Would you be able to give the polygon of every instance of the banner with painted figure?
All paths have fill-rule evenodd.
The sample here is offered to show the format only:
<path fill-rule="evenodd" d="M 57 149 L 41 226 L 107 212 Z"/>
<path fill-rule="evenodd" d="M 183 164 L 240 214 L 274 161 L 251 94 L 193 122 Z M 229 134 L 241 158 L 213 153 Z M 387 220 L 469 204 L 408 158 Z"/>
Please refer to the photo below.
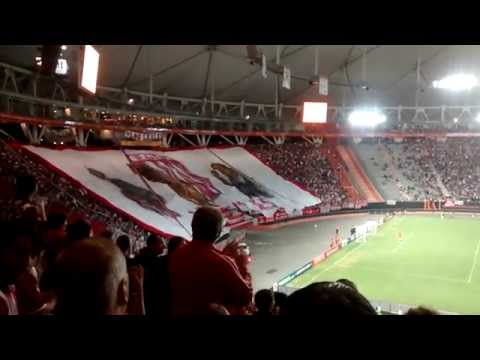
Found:
<path fill-rule="evenodd" d="M 319 203 L 319 199 L 282 178 L 243 148 L 235 147 L 220 149 L 203 149 L 168 151 L 142 150 L 101 150 L 97 151 L 57 150 L 28 146 L 27 149 L 40 156 L 51 164 L 112 205 L 120 209 L 144 224 L 164 232 L 190 238 L 190 225 L 193 214 L 199 206 L 207 205 L 218 207 L 224 215 L 227 226 L 232 227 L 261 214 L 270 217 L 279 212 L 293 213 L 305 207 Z"/>

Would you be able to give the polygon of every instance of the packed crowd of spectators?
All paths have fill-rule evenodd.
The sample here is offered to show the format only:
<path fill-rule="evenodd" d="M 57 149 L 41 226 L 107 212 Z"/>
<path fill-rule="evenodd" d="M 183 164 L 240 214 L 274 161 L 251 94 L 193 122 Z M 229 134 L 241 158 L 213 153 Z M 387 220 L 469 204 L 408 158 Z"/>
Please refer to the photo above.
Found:
<path fill-rule="evenodd" d="M 256 155 L 260 160 L 270 167 L 281 176 L 297 184 L 322 200 L 321 205 L 326 205 L 332 208 L 342 208 L 348 200 L 345 190 L 341 186 L 340 180 L 335 170 L 328 159 L 327 151 L 332 151 L 325 146 L 305 143 L 292 143 L 279 146 L 266 144 L 250 146 L 250 151 Z"/>
<path fill-rule="evenodd" d="M 18 209 L 12 217 L 0 223 L 3 232 L 0 244 L 0 315 L 124 315 L 146 315 L 164 318 L 187 316 L 254 315 L 262 318 L 277 315 L 325 314 L 377 314 L 371 303 L 353 287 L 334 282 L 316 283 L 289 296 L 269 290 L 261 290 L 253 297 L 252 280 L 248 267 L 247 255 L 238 242 L 231 242 L 220 251 L 213 245 L 222 232 L 223 218 L 217 208 L 201 207 L 195 213 L 191 224 L 192 242 L 178 237 L 169 238 L 168 243 L 154 233 L 148 236 L 146 246 L 134 257 L 131 251 L 131 239 L 125 234 L 115 239 L 107 236 L 94 236 L 91 226 L 85 219 L 67 220 L 66 214 L 57 211 L 49 213 L 45 218 L 37 203 L 38 185 L 32 175 L 16 176 L 15 205 Z"/>
<path fill-rule="evenodd" d="M 5 147 L 1 151 L 0 175 L 14 177 L 13 198 L 3 205 L 10 210 L 0 221 L 3 236 L 0 240 L 0 315 L 144 315 L 162 318 L 190 316 L 220 316 L 237 315 L 267 318 L 276 316 L 373 315 L 378 313 L 353 282 L 345 279 L 313 283 L 288 295 L 265 288 L 254 294 L 248 263 L 249 255 L 239 241 L 229 242 L 221 251 L 215 244 L 222 233 L 224 221 L 221 213 L 213 207 L 200 207 L 194 214 L 191 225 L 192 241 L 175 236 L 167 240 L 155 234 L 146 236 L 145 246 L 137 252 L 131 247 L 135 236 L 145 236 L 140 228 L 128 229 L 124 220 L 116 218 L 105 228 L 95 234 L 93 223 L 95 218 L 104 220 L 114 216 L 106 210 L 77 200 L 86 195 L 22 154 L 18 155 Z M 63 202 L 63 208 L 48 206 L 53 200 Z M 421 308 L 417 313 L 425 314 Z"/>
<path fill-rule="evenodd" d="M 153 234 L 148 237 L 146 247 L 136 256 L 131 255 L 129 236 L 123 234 L 116 239 L 92 235 L 92 228 L 82 219 L 67 223 L 65 214 L 51 212 L 43 222 L 34 200 L 38 188 L 32 176 L 23 176 L 17 184 L 17 217 L 0 223 L 3 232 L 0 244 L 0 315 L 55 315 L 59 316 L 80 315 L 145 315 L 164 319 L 191 316 L 252 316 L 258 318 L 309 316 L 376 315 L 377 311 L 359 291 L 354 283 L 346 279 L 313 283 L 288 295 L 265 288 L 253 295 L 252 280 L 241 244 L 232 241 L 221 251 L 213 245 L 222 232 L 223 220 L 221 213 L 213 207 L 201 207 L 195 212 L 191 225 L 193 239 L 189 242 L 179 237 L 170 238 L 166 245 L 162 238 Z M 430 310 L 418 309 L 417 314 L 433 314 Z"/>
<path fill-rule="evenodd" d="M 409 200 L 422 201 L 426 199 L 435 199 L 449 197 L 456 200 L 471 201 L 478 201 L 480 197 L 480 163 L 477 159 L 477 155 L 480 150 L 480 141 L 476 139 L 451 139 L 440 141 L 433 139 L 405 139 L 400 145 L 385 140 L 379 145 L 379 151 L 386 149 L 391 161 L 373 158 L 374 165 L 380 167 L 383 174 L 381 180 L 384 186 L 388 182 L 397 184 L 402 194 Z M 408 182 L 401 183 L 402 176 Z"/>
<path fill-rule="evenodd" d="M 480 141 L 477 139 L 452 139 L 444 142 L 437 142 L 431 141 L 428 145 L 431 149 L 431 155 L 435 168 L 439 175 L 448 192 L 448 195 L 458 200 L 477 201 L 480 199 L 480 162 L 478 159 L 478 153 L 480 150 Z"/>
<path fill-rule="evenodd" d="M 14 176 L 31 175 L 35 178 L 38 185 L 38 191 L 35 195 L 37 202 L 44 212 L 59 210 L 66 212 L 67 216 L 81 217 L 98 227 L 99 233 L 103 230 L 111 232 L 115 237 L 123 233 L 128 235 L 133 240 L 132 247 L 135 252 L 145 245 L 145 241 L 148 233 L 130 220 L 103 206 L 84 189 L 75 186 L 69 181 L 43 165 L 35 161 L 29 156 L 23 153 L 21 149 L 13 150 L 6 142 L 0 141 L 0 175 L 6 180 L 10 177 L 11 184 Z M 6 220 L 14 214 L 11 207 L 16 208 L 14 203 L 1 199 L 0 220 Z"/>
<path fill-rule="evenodd" d="M 442 196 L 442 191 L 439 186 L 430 156 L 430 150 L 422 141 L 410 140 L 402 144 L 400 150 L 396 152 L 393 152 L 392 145 L 386 144 L 387 149 L 392 157 L 396 171 L 402 174 L 404 178 L 408 180 L 408 184 L 399 184 L 400 190 L 407 195 L 410 199 L 418 201 L 430 198 L 437 198 Z"/>

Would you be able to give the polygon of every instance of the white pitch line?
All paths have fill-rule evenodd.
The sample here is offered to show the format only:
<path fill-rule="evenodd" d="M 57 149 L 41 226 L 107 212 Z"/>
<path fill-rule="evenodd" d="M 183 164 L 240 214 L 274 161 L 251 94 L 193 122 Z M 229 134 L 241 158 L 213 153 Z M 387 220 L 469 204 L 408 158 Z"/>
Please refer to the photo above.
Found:
<path fill-rule="evenodd" d="M 471 283 L 472 278 L 473 274 L 477 261 L 479 251 L 480 247 L 480 238 L 479 241 L 477 243 L 476 252 L 475 250 L 474 260 L 472 266 L 467 282 L 470 283 Z"/>
<path fill-rule="evenodd" d="M 359 244 L 357 247 L 351 250 L 346 254 L 329 266 L 323 269 L 317 273 L 314 272 L 310 277 L 309 282 L 314 280 L 318 278 L 319 274 L 323 273 L 331 269 L 337 265 L 338 263 L 342 261 L 346 258 L 359 247 L 363 244 Z"/>

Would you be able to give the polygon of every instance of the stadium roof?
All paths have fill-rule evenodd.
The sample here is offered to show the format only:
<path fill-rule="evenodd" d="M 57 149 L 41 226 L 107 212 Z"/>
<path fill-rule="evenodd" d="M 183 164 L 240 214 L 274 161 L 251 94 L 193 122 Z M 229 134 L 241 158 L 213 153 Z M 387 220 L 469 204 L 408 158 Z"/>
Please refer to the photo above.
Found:
<path fill-rule="evenodd" d="M 476 105 L 480 103 L 477 99 L 480 94 L 479 87 L 467 93 L 454 93 L 432 88 L 432 81 L 457 72 L 473 73 L 480 78 L 480 70 L 476 64 L 480 56 L 480 46 L 356 45 L 279 45 L 280 64 L 290 67 L 292 75 L 292 89 L 288 90 L 279 87 L 279 103 L 297 104 L 318 94 L 317 87 L 309 84 L 308 79 L 316 79 L 315 58 L 318 50 L 318 75 L 328 75 L 330 81 L 329 90 L 332 105 L 354 105 L 365 104 L 383 106 L 416 105 L 416 95 L 418 87 L 418 106 L 448 105 Z M 96 45 L 101 53 L 99 85 L 149 92 L 149 74 L 153 75 L 153 92 L 161 94 L 165 92 L 170 95 L 193 98 L 211 97 L 213 88 L 215 100 L 275 103 L 275 74 L 269 73 L 267 79 L 262 78 L 260 65 L 252 65 L 244 45 Z M 0 61 L 23 67 L 32 68 L 39 46 L 0 46 Z M 272 65 L 276 63 L 277 45 L 256 45 L 259 51 L 264 53 Z M 361 89 L 364 79 L 369 90 Z M 417 59 L 422 64 L 417 74 Z M 69 46 L 68 52 L 76 47 Z M 417 75 L 420 79 L 417 88 Z"/>

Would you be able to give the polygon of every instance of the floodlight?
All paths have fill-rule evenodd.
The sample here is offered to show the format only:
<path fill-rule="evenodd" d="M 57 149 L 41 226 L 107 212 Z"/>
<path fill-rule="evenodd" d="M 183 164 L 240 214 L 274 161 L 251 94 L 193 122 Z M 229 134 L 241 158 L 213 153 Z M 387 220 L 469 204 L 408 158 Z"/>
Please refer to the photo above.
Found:
<path fill-rule="evenodd" d="M 353 126 L 358 127 L 374 127 L 386 121 L 386 116 L 377 110 L 356 110 L 351 112 L 348 118 L 349 123 Z"/>
<path fill-rule="evenodd" d="M 81 80 L 80 84 L 81 88 L 87 91 L 92 94 L 96 94 L 97 81 L 99 64 L 99 60 L 100 56 L 98 51 L 94 47 L 90 45 L 86 45 L 83 52 Z"/>
<path fill-rule="evenodd" d="M 326 123 L 327 119 L 327 109 L 328 105 L 327 102 L 304 102 L 303 115 L 303 123 Z"/>
<path fill-rule="evenodd" d="M 474 75 L 468 74 L 455 74 L 446 77 L 440 80 L 433 81 L 433 87 L 436 88 L 449 90 L 454 91 L 468 91 L 477 86 L 478 84 L 478 79 Z"/>

